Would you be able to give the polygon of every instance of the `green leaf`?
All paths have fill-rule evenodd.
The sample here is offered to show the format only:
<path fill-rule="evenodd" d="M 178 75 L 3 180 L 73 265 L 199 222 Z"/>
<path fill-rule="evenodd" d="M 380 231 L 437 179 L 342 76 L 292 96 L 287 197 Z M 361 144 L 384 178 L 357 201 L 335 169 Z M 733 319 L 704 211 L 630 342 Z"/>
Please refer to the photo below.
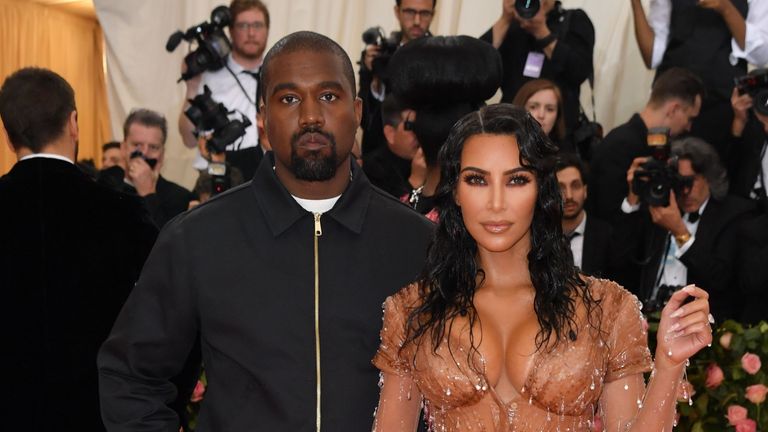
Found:
<path fill-rule="evenodd" d="M 707 408 L 709 401 L 709 396 L 706 392 L 700 396 L 697 397 L 694 404 L 696 408 L 703 417 L 707 414 Z"/>
<path fill-rule="evenodd" d="M 691 429 L 691 432 L 704 432 L 704 430 L 701 422 L 699 421 L 697 421 L 693 426 Z"/>
<path fill-rule="evenodd" d="M 745 329 L 744 336 L 748 341 L 758 340 L 761 336 L 761 332 L 759 328 L 753 327 L 746 330 Z"/>

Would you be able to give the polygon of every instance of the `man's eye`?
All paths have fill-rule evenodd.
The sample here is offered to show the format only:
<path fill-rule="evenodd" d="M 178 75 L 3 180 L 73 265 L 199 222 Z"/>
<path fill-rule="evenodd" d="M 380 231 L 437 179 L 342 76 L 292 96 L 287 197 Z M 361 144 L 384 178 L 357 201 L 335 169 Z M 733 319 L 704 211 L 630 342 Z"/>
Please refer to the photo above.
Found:
<path fill-rule="evenodd" d="M 283 96 L 280 98 L 281 102 L 288 104 L 290 104 L 294 103 L 298 101 L 298 99 L 296 96 L 290 95 L 285 95 L 287 96 Z"/>
<path fill-rule="evenodd" d="M 320 99 L 327 102 L 331 102 L 337 100 L 338 98 L 338 96 L 334 94 L 330 93 L 326 93 L 321 96 Z"/>

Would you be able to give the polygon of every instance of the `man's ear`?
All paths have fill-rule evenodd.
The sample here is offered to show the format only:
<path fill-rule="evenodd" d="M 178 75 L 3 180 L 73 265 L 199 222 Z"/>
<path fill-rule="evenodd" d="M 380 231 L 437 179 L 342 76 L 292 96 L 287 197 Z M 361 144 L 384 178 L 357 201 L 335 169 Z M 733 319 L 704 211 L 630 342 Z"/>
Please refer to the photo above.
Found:
<path fill-rule="evenodd" d="M 67 133 L 71 139 L 76 143 L 79 139 L 79 131 L 78 122 L 77 111 L 72 111 L 67 122 Z"/>
<path fill-rule="evenodd" d="M 585 201 L 588 197 L 588 185 L 586 184 L 584 184 L 584 195 Z"/>
<path fill-rule="evenodd" d="M 360 97 L 356 97 L 354 101 L 354 107 L 356 119 L 356 126 L 360 128 L 362 117 L 363 102 Z"/>

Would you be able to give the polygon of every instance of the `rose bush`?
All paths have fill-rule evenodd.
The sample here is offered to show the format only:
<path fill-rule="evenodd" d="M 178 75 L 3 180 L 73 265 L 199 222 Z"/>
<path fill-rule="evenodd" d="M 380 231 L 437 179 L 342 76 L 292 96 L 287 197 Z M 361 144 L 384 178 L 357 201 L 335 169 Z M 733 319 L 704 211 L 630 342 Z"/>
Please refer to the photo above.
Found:
<path fill-rule="evenodd" d="M 768 409 L 764 406 L 768 392 L 768 375 L 762 367 L 762 360 L 768 359 L 768 323 L 764 322 L 752 327 L 745 327 L 733 321 L 726 321 L 715 332 L 713 345 L 701 351 L 692 359 L 687 371 L 687 379 L 692 386 L 692 405 L 686 399 L 678 404 L 679 418 L 676 430 L 689 432 L 768 432 Z M 649 344 L 655 342 L 658 319 L 650 318 Z"/>

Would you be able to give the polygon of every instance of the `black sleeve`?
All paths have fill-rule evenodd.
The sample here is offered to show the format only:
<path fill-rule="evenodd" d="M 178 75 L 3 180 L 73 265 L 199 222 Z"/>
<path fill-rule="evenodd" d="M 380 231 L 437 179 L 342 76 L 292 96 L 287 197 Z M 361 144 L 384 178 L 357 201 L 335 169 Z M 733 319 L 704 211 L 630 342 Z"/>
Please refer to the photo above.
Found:
<path fill-rule="evenodd" d="M 118 317 L 109 337 L 102 346 L 98 355 L 99 387 L 102 416 L 107 429 L 114 432 L 133 431 L 178 431 L 179 421 L 176 412 L 168 406 L 176 400 L 177 390 L 169 379 L 180 374 L 196 339 L 198 331 L 196 297 L 188 270 L 191 264 L 186 260 L 187 243 L 178 223 L 174 221 L 162 232 L 145 265 L 139 280 Z"/>
<path fill-rule="evenodd" d="M 647 209 L 641 208 L 633 213 L 625 213 L 619 209 L 619 213 L 614 224 L 609 248 L 611 253 L 608 259 L 608 266 L 610 270 L 610 276 L 635 295 L 640 295 L 640 262 L 645 254 L 643 240 L 648 233 L 648 223 L 645 219 L 649 218 Z"/>
<path fill-rule="evenodd" d="M 483 35 L 479 37 L 479 39 L 486 42 L 490 44 L 492 44 L 493 40 L 493 29 L 492 27 L 487 31 L 483 34 Z"/>
<path fill-rule="evenodd" d="M 550 65 L 557 81 L 567 83 L 572 86 L 576 87 L 580 85 L 593 73 L 593 52 L 595 41 L 595 32 L 591 21 L 584 11 L 577 9 L 565 12 L 571 17 L 565 19 L 571 20 L 565 34 L 559 37 L 551 58 Z"/>

